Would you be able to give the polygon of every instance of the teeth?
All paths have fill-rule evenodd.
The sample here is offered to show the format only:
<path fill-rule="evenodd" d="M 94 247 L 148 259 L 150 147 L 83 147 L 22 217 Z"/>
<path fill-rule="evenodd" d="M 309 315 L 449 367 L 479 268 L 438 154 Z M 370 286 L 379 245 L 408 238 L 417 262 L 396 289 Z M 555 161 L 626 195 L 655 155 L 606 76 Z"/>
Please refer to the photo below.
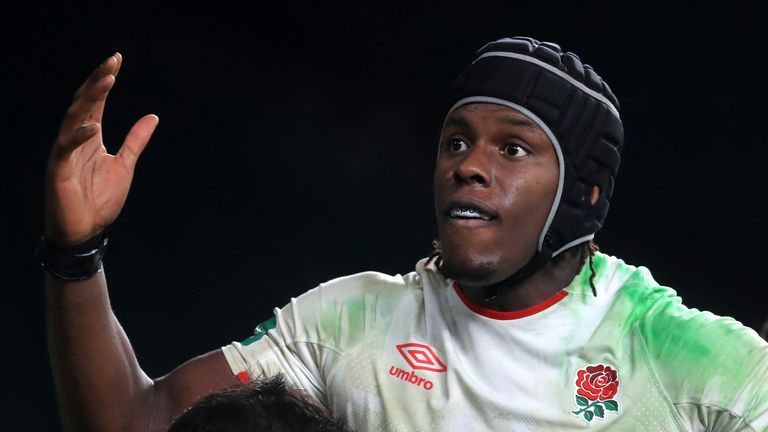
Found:
<path fill-rule="evenodd" d="M 471 208 L 452 208 L 450 211 L 450 216 L 454 218 L 470 218 L 477 219 L 490 220 L 491 218 L 484 214 L 480 213 L 476 210 Z"/>

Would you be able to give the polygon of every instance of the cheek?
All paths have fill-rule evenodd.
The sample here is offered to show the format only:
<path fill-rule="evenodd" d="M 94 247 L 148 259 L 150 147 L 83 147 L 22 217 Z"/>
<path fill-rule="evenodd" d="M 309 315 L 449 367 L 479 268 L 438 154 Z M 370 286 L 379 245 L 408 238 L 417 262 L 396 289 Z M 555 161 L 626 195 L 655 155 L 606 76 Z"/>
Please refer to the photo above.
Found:
<path fill-rule="evenodd" d="M 533 176 L 520 176 L 506 186 L 507 195 L 503 198 L 505 207 L 509 209 L 506 224 L 510 229 L 504 234 L 513 238 L 509 239 L 525 243 L 527 248 L 535 247 L 554 203 L 558 182 L 557 170 L 553 173 L 551 169 L 540 171 L 541 175 Z"/>
<path fill-rule="evenodd" d="M 554 201 L 557 189 L 558 179 L 556 175 L 552 176 L 549 172 L 541 176 L 533 176 L 517 179 L 506 186 L 507 193 L 504 198 L 504 205 L 509 208 L 515 213 L 517 223 L 521 223 L 526 222 L 527 225 L 541 225 L 542 227 Z"/>
<path fill-rule="evenodd" d="M 551 165 L 557 167 L 557 160 L 551 160 L 538 170 L 538 174 L 532 177 L 533 180 L 530 185 L 531 193 L 533 200 L 532 209 L 536 209 L 546 217 L 553 206 L 559 182 L 559 170 L 555 169 L 551 169 Z M 542 221 L 542 228 L 545 221 Z"/>
<path fill-rule="evenodd" d="M 437 191 L 446 184 L 446 179 L 449 179 L 451 170 L 448 163 L 441 158 L 439 156 L 433 173 L 433 186 L 435 191 Z"/>

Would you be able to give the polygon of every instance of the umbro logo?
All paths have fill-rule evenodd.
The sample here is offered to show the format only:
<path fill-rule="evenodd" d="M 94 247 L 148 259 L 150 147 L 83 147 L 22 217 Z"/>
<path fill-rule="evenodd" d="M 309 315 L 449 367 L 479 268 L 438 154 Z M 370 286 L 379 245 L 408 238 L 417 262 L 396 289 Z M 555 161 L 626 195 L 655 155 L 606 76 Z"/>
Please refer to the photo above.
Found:
<path fill-rule="evenodd" d="M 425 370 L 435 372 L 445 372 L 447 368 L 428 345 L 417 343 L 400 344 L 396 346 L 397 349 L 406 361 L 413 369 L 420 370 Z"/>
<path fill-rule="evenodd" d="M 405 344 L 397 345 L 396 348 L 409 365 L 414 369 L 435 372 L 445 372 L 447 369 L 446 365 L 442 362 L 428 345 L 416 343 Z M 408 371 L 391 365 L 389 372 L 390 375 L 400 379 L 418 387 L 422 387 L 427 390 L 431 390 L 434 386 L 433 382 L 416 374 L 414 370 Z"/>

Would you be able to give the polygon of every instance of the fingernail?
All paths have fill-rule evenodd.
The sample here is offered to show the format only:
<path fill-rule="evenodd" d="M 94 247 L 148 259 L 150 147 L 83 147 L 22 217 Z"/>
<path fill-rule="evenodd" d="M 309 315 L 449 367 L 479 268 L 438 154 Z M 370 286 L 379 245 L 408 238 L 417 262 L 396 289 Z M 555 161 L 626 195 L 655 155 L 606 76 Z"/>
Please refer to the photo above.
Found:
<path fill-rule="evenodd" d="M 115 54 L 113 54 L 113 55 L 104 60 L 99 66 L 100 67 L 106 66 L 105 65 L 111 58 L 115 57 Z"/>

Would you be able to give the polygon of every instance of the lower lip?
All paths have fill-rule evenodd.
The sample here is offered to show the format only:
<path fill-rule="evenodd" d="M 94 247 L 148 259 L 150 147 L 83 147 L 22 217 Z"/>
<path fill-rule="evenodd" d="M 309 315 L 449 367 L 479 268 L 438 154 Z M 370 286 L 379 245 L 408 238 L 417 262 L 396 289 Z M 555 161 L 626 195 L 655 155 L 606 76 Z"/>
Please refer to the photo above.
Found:
<path fill-rule="evenodd" d="M 492 225 L 496 222 L 496 219 L 487 220 L 481 219 L 467 219 L 446 217 L 446 220 L 452 225 L 460 227 L 469 227 L 473 228 L 486 227 Z"/>

